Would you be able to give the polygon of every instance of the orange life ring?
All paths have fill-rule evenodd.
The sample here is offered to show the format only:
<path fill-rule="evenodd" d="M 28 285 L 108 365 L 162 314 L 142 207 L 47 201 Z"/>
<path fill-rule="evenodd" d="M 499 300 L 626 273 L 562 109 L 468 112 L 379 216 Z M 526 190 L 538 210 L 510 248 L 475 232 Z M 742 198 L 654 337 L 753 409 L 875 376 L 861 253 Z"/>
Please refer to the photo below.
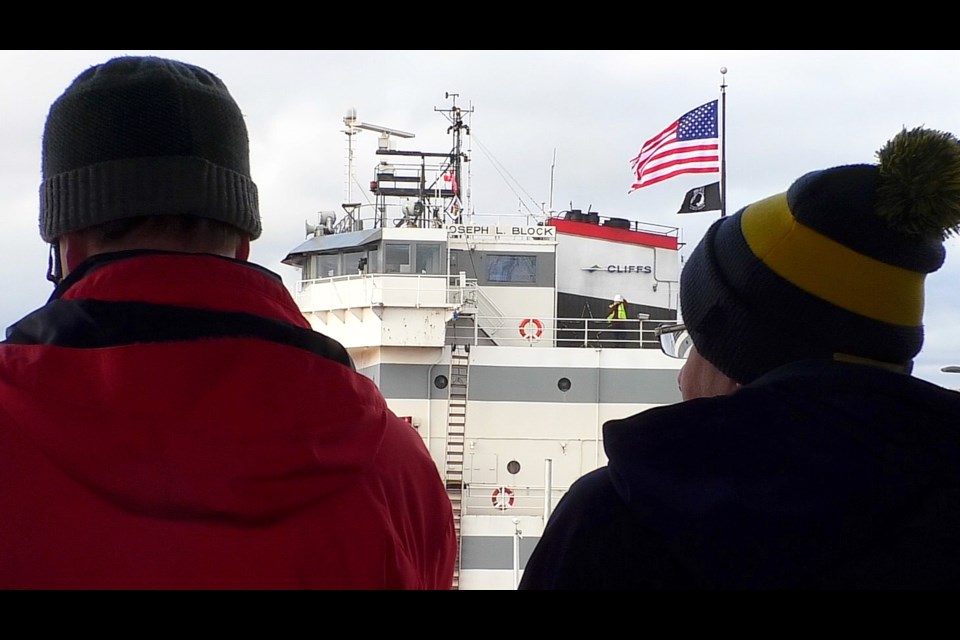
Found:
<path fill-rule="evenodd" d="M 519 332 L 522 337 L 529 340 L 539 339 L 542 335 L 543 331 L 543 324 L 538 318 L 526 318 L 521 321 L 519 327 Z"/>
<path fill-rule="evenodd" d="M 499 509 L 504 510 L 509 507 L 514 505 L 515 501 L 514 491 L 508 487 L 502 486 L 504 487 L 499 487 L 493 491 L 491 499 L 494 506 Z"/>

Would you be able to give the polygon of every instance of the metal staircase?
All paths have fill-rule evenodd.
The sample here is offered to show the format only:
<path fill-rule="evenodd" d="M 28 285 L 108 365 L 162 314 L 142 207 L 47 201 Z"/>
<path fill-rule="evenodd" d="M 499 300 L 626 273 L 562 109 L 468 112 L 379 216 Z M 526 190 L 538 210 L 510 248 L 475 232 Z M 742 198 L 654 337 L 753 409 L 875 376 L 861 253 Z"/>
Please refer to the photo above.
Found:
<path fill-rule="evenodd" d="M 465 432 L 469 371 L 469 345 L 452 345 L 451 352 L 448 391 L 447 426 L 444 472 L 444 477 L 447 493 L 452 503 L 458 546 L 452 588 L 459 589 L 460 568 L 462 551 L 461 525 L 463 501 L 463 474 L 465 450 Z"/>
<path fill-rule="evenodd" d="M 463 293 L 464 304 L 461 314 L 473 316 L 478 328 L 488 335 L 495 344 L 500 343 L 496 337 L 500 328 L 504 325 L 505 321 L 503 312 L 497 306 L 477 285 L 476 281 L 471 281 Z"/>

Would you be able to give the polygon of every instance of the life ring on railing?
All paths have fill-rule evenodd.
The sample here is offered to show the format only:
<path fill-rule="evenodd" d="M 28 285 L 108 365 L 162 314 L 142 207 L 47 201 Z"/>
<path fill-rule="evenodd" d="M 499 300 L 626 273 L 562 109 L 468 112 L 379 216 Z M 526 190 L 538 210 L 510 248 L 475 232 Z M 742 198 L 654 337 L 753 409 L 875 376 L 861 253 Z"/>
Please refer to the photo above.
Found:
<path fill-rule="evenodd" d="M 543 324 L 538 318 L 526 318 L 521 321 L 519 327 L 519 332 L 522 337 L 529 340 L 537 340 L 542 336 L 543 330 Z"/>
<path fill-rule="evenodd" d="M 513 490 L 508 487 L 497 487 L 493 492 L 491 498 L 493 506 L 501 510 L 504 510 L 514 505 L 515 499 Z"/>

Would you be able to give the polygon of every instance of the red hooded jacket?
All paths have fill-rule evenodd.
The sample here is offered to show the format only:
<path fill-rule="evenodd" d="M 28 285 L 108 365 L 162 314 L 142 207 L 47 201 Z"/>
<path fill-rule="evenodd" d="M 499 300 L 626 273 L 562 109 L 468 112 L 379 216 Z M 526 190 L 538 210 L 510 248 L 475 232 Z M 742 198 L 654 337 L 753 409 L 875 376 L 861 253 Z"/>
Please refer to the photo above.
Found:
<path fill-rule="evenodd" d="M 435 464 L 417 432 L 390 412 L 374 382 L 356 372 L 342 345 L 311 330 L 276 274 L 248 263 L 208 255 L 132 252 L 89 259 L 59 286 L 47 304 L 8 329 L 6 342 L 0 343 L 0 589 L 449 589 L 457 550 L 451 506 Z"/>

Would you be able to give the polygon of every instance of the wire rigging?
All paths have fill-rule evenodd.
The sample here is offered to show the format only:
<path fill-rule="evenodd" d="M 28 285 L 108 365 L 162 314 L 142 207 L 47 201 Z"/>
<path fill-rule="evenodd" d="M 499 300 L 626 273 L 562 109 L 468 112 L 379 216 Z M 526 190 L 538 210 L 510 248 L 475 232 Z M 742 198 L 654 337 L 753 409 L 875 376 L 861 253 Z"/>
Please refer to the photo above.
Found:
<path fill-rule="evenodd" d="M 518 199 L 528 213 L 541 213 L 540 207 L 534 198 L 521 187 L 519 182 L 503 166 L 493 155 L 481 141 L 473 133 L 472 138 L 476 143 L 478 147 L 491 163 L 497 172 Z M 532 210 L 524 200 L 524 195 L 533 206 Z M 514 187 L 515 183 L 523 192 L 523 196 Z"/>

